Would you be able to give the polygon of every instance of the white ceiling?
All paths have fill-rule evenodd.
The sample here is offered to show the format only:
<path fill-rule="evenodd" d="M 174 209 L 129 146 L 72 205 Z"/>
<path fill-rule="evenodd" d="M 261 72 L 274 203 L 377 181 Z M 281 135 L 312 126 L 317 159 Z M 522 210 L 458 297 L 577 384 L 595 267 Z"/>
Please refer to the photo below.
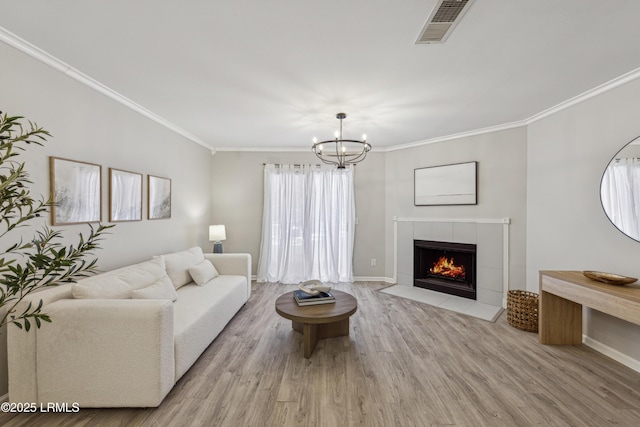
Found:
<path fill-rule="evenodd" d="M 476 0 L 445 44 L 414 44 L 437 0 L 52 0 L 0 1 L 0 26 L 202 140 L 214 149 L 310 149 L 311 138 L 330 139 L 338 124 L 334 114 L 344 111 L 349 115 L 344 123 L 345 137 L 357 138 L 365 132 L 376 150 L 520 121 L 640 67 L 640 0 Z"/>

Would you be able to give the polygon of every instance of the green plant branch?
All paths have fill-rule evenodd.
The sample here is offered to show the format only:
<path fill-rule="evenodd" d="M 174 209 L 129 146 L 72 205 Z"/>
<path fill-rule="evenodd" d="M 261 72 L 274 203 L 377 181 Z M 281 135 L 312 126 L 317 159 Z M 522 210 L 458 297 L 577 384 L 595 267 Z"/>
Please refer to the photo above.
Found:
<path fill-rule="evenodd" d="M 0 327 L 8 323 L 13 323 L 21 327 L 20 321 L 29 317 L 40 318 L 46 320 L 40 313 L 41 304 L 33 311 L 29 311 L 31 304 L 21 315 L 16 315 L 16 308 L 25 297 L 40 288 L 60 285 L 58 284 L 73 282 L 96 271 L 96 259 L 89 261 L 82 259 L 94 250 L 98 248 L 98 244 L 105 232 L 114 225 L 100 225 L 96 230 L 89 224 L 91 230 L 87 240 L 80 234 L 80 243 L 76 249 L 72 246 L 67 248 L 53 241 L 62 237 L 61 233 L 45 227 L 44 231 L 38 232 L 38 237 L 28 246 L 34 251 L 29 254 L 22 254 L 29 258 L 25 264 L 7 265 L 0 284 L 6 286 L 6 291 L 0 287 L 0 306 L 9 305 L 8 310 L 0 321 Z M 28 320 L 24 326 L 28 330 Z"/>
<path fill-rule="evenodd" d="M 51 322 L 49 316 L 41 311 L 43 304 L 41 299 L 36 307 L 30 302 L 24 310 L 19 313 L 19 305 L 29 295 L 43 288 L 71 282 L 95 272 L 97 259 L 88 260 L 84 258 L 98 248 L 98 243 L 106 232 L 112 225 L 100 225 L 95 230 L 89 223 L 90 231 L 87 239 L 80 232 L 78 246 L 65 246 L 57 241 L 62 238 L 62 232 L 45 227 L 42 231 L 36 232 L 36 237 L 26 244 L 22 239 L 11 245 L 0 254 L 0 308 L 6 307 L 7 311 L 0 321 L 0 326 L 11 323 L 28 331 L 33 320 L 38 328 L 42 321 Z M 25 151 L 24 145 L 33 144 L 42 145 L 51 134 L 30 121 L 26 127 L 21 124 L 22 116 L 8 116 L 0 112 L 0 216 L 0 240 L 10 232 L 47 212 L 52 205 L 52 199 L 43 199 L 35 200 L 31 195 L 27 185 L 31 183 L 24 163 L 15 159 L 19 154 L 18 150 Z"/>

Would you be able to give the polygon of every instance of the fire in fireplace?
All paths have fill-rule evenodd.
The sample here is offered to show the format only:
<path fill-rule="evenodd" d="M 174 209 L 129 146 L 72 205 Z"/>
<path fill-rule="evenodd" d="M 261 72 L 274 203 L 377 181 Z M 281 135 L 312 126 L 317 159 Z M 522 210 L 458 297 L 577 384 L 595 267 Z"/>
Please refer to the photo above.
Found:
<path fill-rule="evenodd" d="M 414 286 L 433 290 L 476 300 L 476 244 L 414 240 Z"/>
<path fill-rule="evenodd" d="M 455 279 L 460 279 L 464 280 L 466 276 L 466 271 L 465 266 L 461 264 L 459 265 L 456 264 L 454 258 L 449 258 L 445 256 L 441 256 L 438 260 L 429 270 L 430 274 L 436 277 L 440 276 L 443 277 Z"/>

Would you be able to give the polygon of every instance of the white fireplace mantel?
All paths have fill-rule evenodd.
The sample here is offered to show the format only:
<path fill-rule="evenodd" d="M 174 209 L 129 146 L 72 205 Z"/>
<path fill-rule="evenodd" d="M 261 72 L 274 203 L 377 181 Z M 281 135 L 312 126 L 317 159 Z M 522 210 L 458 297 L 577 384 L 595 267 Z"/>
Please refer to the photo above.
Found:
<path fill-rule="evenodd" d="M 398 223 L 412 223 L 415 229 L 420 228 L 420 223 L 432 223 L 453 230 L 460 228 L 460 224 L 470 224 L 483 225 L 502 224 L 501 230 L 501 243 L 501 248 L 497 248 L 496 245 L 484 245 L 480 244 L 479 250 L 488 250 L 501 252 L 502 293 L 501 304 L 503 308 L 506 308 L 509 285 L 509 229 L 511 222 L 511 218 L 500 218 L 496 219 L 486 218 L 432 218 L 410 217 L 393 217 L 394 225 L 394 267 L 393 282 L 400 284 L 398 280 L 398 262 L 399 246 L 398 237 Z M 450 241 L 455 241 L 459 240 L 460 243 L 482 243 L 475 240 L 477 236 L 464 236 L 457 239 L 452 236 Z M 478 282 L 478 299 L 483 299 L 482 294 L 483 284 Z M 495 300 L 499 297 L 498 293 L 492 292 Z M 435 240 L 427 235 L 427 238 L 420 238 L 426 240 Z M 414 234 L 413 238 L 419 238 Z"/>

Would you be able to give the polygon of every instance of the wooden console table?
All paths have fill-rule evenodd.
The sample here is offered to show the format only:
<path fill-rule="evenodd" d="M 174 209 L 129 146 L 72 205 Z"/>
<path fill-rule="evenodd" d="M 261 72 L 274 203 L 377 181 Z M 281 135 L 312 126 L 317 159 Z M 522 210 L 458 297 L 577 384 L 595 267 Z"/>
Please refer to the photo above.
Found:
<path fill-rule="evenodd" d="M 538 324 L 539 343 L 544 344 L 582 344 L 582 306 L 588 307 L 635 324 L 640 324 L 640 285 L 636 284 L 621 286 L 611 285 L 592 280 L 584 276 L 581 271 L 540 271 L 540 286 Z"/>

